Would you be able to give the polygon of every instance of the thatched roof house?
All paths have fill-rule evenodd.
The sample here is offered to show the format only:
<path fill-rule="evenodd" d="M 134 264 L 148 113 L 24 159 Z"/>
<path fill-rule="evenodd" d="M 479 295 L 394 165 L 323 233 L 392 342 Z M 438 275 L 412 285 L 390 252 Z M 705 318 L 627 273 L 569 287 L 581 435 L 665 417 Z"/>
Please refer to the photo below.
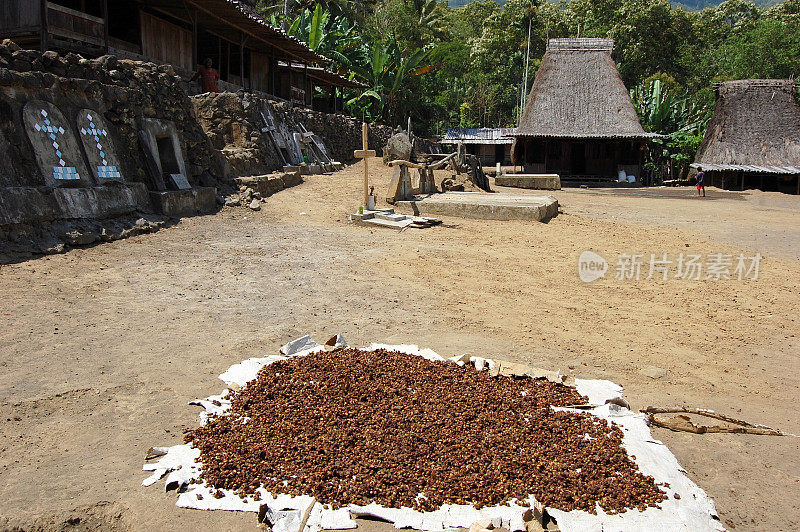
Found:
<path fill-rule="evenodd" d="M 716 84 L 716 107 L 703 142 L 698 150 L 694 167 L 702 167 L 707 176 L 707 184 L 734 189 L 757 188 L 795 193 L 800 193 L 798 178 L 800 174 L 800 109 L 795 98 L 796 84 L 791 80 L 738 80 Z"/>
<path fill-rule="evenodd" d="M 524 113 L 516 132 L 516 141 L 513 151 L 515 163 L 524 166 L 526 172 L 560 173 L 563 179 L 598 180 L 617 177 L 620 170 L 639 176 L 642 146 L 647 139 L 658 135 L 645 132 L 641 125 L 626 88 L 611 56 L 614 43 L 611 39 L 582 38 L 578 39 L 551 39 L 534 82 Z"/>

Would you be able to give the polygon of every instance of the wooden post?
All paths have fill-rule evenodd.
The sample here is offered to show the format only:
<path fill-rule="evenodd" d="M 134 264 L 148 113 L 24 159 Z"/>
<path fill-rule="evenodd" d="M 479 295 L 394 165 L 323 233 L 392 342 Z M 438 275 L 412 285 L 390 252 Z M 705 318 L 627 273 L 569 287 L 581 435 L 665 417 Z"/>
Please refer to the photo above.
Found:
<path fill-rule="evenodd" d="M 368 127 L 365 121 L 362 124 L 362 148 L 364 151 L 364 171 L 363 190 L 364 202 L 365 208 L 368 204 L 369 186 L 368 164 L 368 160 L 369 154 L 367 153 L 368 147 Z"/>
<path fill-rule="evenodd" d="M 271 48 L 269 59 L 269 90 L 268 92 L 274 96 L 278 96 L 277 92 L 276 82 L 276 78 L 277 62 L 274 56 L 274 48 Z"/>
<path fill-rule="evenodd" d="M 108 54 L 110 45 L 109 44 L 110 41 L 109 36 L 109 23 L 108 0 L 103 0 L 103 7 L 104 31 L 104 35 L 105 53 Z"/>
<path fill-rule="evenodd" d="M 48 40 L 48 15 L 47 4 L 46 0 L 40 0 L 40 20 L 41 24 L 40 33 L 40 44 L 42 53 L 47 52 Z"/>
<path fill-rule="evenodd" d="M 364 207 L 366 209 L 368 205 L 369 187 L 368 158 L 377 156 L 375 150 L 368 150 L 368 126 L 365 121 L 362 125 L 362 150 L 354 150 L 354 157 L 363 159 L 364 163 L 363 193 Z"/>
<path fill-rule="evenodd" d="M 308 64 L 304 64 L 303 77 L 303 86 L 304 94 L 306 93 L 304 92 L 313 92 L 308 90 L 309 89 L 308 84 Z M 304 96 L 304 103 L 303 101 L 304 106 L 308 105 L 308 99 Z M 291 64 L 291 59 L 290 61 L 290 66 Z"/>
<path fill-rule="evenodd" d="M 240 83 L 243 89 L 245 86 L 244 80 L 245 78 L 244 69 L 244 44 L 246 39 L 244 33 L 241 33 L 240 40 Z"/>
<path fill-rule="evenodd" d="M 192 54 L 193 68 L 196 69 L 200 61 L 198 47 L 198 28 L 197 23 L 198 17 L 198 13 L 196 9 L 193 9 L 191 18 L 192 24 L 192 37 L 193 47 Z M 219 68 L 219 65 L 216 67 Z"/>

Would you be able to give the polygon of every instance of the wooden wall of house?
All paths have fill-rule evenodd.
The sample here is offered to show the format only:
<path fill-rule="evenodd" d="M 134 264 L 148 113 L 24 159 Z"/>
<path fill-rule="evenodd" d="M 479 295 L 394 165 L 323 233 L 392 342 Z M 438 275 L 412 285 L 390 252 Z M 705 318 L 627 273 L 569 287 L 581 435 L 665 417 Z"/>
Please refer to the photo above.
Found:
<path fill-rule="evenodd" d="M 269 57 L 268 55 L 256 52 L 251 52 L 251 69 L 250 78 L 253 90 L 269 92 L 270 88 Z"/>
<path fill-rule="evenodd" d="M 621 168 L 638 177 L 641 171 L 639 146 L 640 142 L 605 140 L 567 140 L 552 139 L 548 140 L 528 140 L 524 147 L 525 166 L 526 172 L 537 173 L 557 173 L 562 176 L 577 175 L 597 176 L 615 178 Z"/>
<path fill-rule="evenodd" d="M 190 31 L 147 13 L 141 12 L 142 54 L 149 59 L 159 62 L 168 63 L 189 71 L 194 71 L 192 33 Z"/>
<path fill-rule="evenodd" d="M 0 0 L 0 30 L 7 30 L 11 31 L 27 29 L 32 30 L 40 26 L 40 10 L 41 4 L 39 0 Z M 4 35 L 0 35 L 1 38 L 12 33 L 7 33 Z"/>

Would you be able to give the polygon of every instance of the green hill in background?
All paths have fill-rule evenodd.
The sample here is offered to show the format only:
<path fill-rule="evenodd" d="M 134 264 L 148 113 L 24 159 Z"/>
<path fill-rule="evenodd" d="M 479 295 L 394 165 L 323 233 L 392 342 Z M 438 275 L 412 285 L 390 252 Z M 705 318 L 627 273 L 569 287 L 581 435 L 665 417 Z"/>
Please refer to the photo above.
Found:
<path fill-rule="evenodd" d="M 686 0 L 681 2 L 673 1 L 671 2 L 673 6 L 682 8 L 691 11 L 698 11 L 708 7 L 713 7 L 723 3 L 724 0 Z M 754 0 L 755 4 L 761 7 L 769 7 L 780 3 L 784 0 Z M 462 7 L 475 0 L 447 0 L 448 6 L 452 8 Z M 504 5 L 506 0 L 494 0 L 500 5 Z"/>
<path fill-rule="evenodd" d="M 698 11 L 708 7 L 713 7 L 723 3 L 724 0 L 685 0 L 680 2 L 673 1 L 671 2 L 675 7 L 679 7 L 693 11 Z M 756 5 L 763 7 L 769 7 L 780 3 L 784 0 L 754 0 Z"/>

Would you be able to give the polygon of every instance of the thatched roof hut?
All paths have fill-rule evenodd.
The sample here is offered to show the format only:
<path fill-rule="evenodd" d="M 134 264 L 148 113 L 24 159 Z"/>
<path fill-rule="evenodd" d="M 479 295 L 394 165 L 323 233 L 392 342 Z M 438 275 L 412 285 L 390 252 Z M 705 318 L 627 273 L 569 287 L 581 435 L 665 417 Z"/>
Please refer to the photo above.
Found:
<path fill-rule="evenodd" d="M 516 134 L 517 137 L 603 139 L 639 139 L 657 136 L 645 132 L 640 123 L 627 90 L 611 56 L 614 44 L 613 39 L 581 38 L 577 39 L 550 39 Z"/>
<path fill-rule="evenodd" d="M 800 174 L 800 107 L 795 99 L 795 83 L 791 80 L 739 80 L 725 82 L 715 85 L 716 95 L 716 107 L 702 144 L 698 150 L 694 166 L 702 166 L 705 171 L 738 171 L 748 173 L 779 174 L 790 175 Z"/>
<path fill-rule="evenodd" d="M 616 178 L 622 171 L 640 177 L 643 145 L 646 139 L 659 135 L 645 132 L 639 121 L 628 92 L 611 57 L 614 43 L 612 39 L 581 38 L 577 39 L 551 39 L 534 82 L 525 110 L 515 135 L 516 139 L 512 151 L 515 163 L 523 166 L 526 172 L 559 173 L 563 180 L 584 181 L 603 181 Z"/>

